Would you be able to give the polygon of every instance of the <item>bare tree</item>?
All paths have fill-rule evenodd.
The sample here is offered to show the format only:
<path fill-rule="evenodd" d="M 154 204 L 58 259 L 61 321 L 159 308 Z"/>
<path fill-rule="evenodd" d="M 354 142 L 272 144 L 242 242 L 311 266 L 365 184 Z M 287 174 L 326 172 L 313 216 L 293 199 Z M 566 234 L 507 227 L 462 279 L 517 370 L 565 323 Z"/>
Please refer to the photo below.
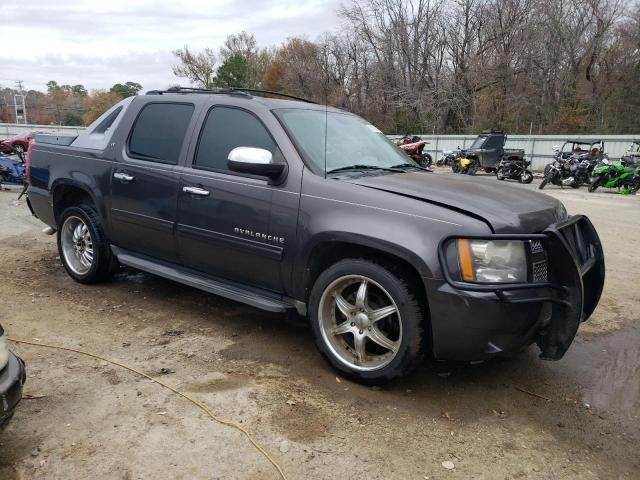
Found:
<path fill-rule="evenodd" d="M 186 45 L 183 49 L 179 49 L 172 52 L 175 57 L 179 60 L 179 64 L 172 66 L 172 70 L 175 76 L 186 78 L 193 84 L 201 88 L 211 89 L 215 86 L 215 70 L 216 59 L 215 55 L 211 49 L 207 48 L 202 52 L 198 53 L 192 53 Z"/>

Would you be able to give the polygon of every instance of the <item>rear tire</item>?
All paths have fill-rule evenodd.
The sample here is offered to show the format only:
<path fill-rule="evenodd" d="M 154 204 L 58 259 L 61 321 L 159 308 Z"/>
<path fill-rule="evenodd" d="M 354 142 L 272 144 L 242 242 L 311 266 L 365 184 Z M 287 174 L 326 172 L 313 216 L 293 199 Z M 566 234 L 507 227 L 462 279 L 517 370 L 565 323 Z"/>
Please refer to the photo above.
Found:
<path fill-rule="evenodd" d="M 60 216 L 57 227 L 57 241 L 60 258 L 63 265 L 68 274 L 79 283 L 90 284 L 101 282 L 109 278 L 118 268 L 117 260 L 113 255 L 103 229 L 101 220 L 98 214 L 91 206 L 85 205 L 67 207 Z"/>
<path fill-rule="evenodd" d="M 433 162 L 431 155 L 427 153 L 423 153 L 421 157 L 421 159 L 419 163 L 421 167 L 427 168 L 431 167 L 431 166 Z"/>
<path fill-rule="evenodd" d="M 309 315 L 316 344 L 318 348 L 332 366 L 346 377 L 363 384 L 381 384 L 406 374 L 418 365 L 424 356 L 423 341 L 424 331 L 423 310 L 414 289 L 403 279 L 380 265 L 364 259 L 345 259 L 331 266 L 320 275 L 313 286 L 309 300 Z"/>

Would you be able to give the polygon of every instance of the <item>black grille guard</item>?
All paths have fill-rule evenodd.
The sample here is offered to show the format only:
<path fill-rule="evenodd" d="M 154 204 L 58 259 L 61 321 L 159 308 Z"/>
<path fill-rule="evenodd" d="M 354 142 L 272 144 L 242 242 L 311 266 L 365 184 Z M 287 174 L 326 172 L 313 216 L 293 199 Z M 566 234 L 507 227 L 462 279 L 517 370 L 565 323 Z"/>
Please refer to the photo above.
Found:
<path fill-rule="evenodd" d="M 564 221 L 548 227 L 542 234 L 504 234 L 459 237 L 455 236 L 446 238 L 439 244 L 438 253 L 444 277 L 448 284 L 456 289 L 475 292 L 494 292 L 498 301 L 514 304 L 538 303 L 547 302 L 553 304 L 551 319 L 538 335 L 537 342 L 542 351 L 540 356 L 544 359 L 555 360 L 561 359 L 573 340 L 580 324 L 591 316 L 599 301 L 604 286 L 605 268 L 603 249 L 596 231 L 589 219 L 582 215 L 575 215 Z M 548 264 L 549 278 L 547 282 L 535 282 L 502 284 L 484 284 L 464 282 L 454 279 L 447 258 L 446 248 L 452 240 L 458 238 L 493 240 L 505 240 L 540 241 L 544 247 Z"/>

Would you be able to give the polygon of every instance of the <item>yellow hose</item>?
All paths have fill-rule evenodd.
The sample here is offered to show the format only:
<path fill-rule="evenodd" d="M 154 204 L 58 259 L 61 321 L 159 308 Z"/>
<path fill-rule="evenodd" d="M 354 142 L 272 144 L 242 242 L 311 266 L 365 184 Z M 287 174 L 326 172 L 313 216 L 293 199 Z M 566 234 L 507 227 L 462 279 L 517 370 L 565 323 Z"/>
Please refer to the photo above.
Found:
<path fill-rule="evenodd" d="M 18 339 L 8 338 L 8 340 L 18 343 L 61 350 L 67 351 L 95 358 L 112 364 L 118 366 L 154 382 L 176 394 L 186 399 L 204 411 L 210 418 L 219 423 L 235 429 L 243 433 L 249 441 L 273 466 L 278 472 L 282 480 L 288 480 L 282 468 L 278 463 L 253 437 L 245 428 L 231 421 L 218 417 L 205 405 L 186 394 L 147 374 L 117 361 L 106 358 L 94 353 L 68 347 Z"/>

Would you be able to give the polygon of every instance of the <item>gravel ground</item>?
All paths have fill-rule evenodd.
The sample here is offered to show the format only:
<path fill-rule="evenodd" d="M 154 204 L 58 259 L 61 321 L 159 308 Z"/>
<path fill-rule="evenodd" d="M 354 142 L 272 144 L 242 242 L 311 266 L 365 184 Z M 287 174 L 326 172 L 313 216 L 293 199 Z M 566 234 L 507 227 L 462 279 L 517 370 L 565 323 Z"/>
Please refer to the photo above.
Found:
<path fill-rule="evenodd" d="M 367 388 L 337 377 L 317 352 L 305 326 L 282 315 L 267 313 L 143 273 L 125 270 L 108 283 L 94 286 L 78 285 L 65 274 L 57 255 L 54 238 L 40 234 L 41 224 L 30 215 L 23 201 L 16 202 L 17 191 L 0 192 L 0 322 L 13 337 L 54 343 L 89 350 L 136 367 L 180 389 L 209 406 L 216 414 L 244 425 L 281 464 L 290 479 L 361 478 L 375 479 L 640 478 L 640 298 L 637 279 L 640 265 L 640 197 L 550 187 L 543 192 L 561 199 L 571 213 L 588 213 L 603 239 L 607 263 L 607 279 L 602 302 L 563 360 L 554 363 L 539 361 L 534 347 L 517 356 L 474 365 L 429 362 L 411 376 L 380 389 Z M 26 395 L 8 429 L 0 434 L 0 479 L 45 478 L 163 479 L 278 479 L 277 471 L 237 431 L 214 422 L 190 403 L 155 384 L 105 362 L 61 351 L 11 344 L 28 365 Z"/>

